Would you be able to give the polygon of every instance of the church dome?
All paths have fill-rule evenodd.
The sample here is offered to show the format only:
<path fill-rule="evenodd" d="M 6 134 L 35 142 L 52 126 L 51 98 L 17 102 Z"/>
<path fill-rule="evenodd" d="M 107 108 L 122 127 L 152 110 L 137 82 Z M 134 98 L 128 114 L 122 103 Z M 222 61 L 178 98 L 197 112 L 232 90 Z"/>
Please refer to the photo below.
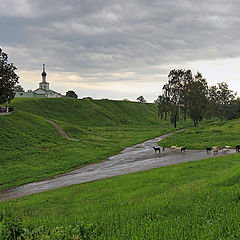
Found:
<path fill-rule="evenodd" d="M 43 71 L 41 75 L 44 77 L 48 74 L 45 72 L 45 64 L 43 64 Z"/>
<path fill-rule="evenodd" d="M 47 74 L 44 70 L 41 75 L 44 76 L 48 75 Z"/>

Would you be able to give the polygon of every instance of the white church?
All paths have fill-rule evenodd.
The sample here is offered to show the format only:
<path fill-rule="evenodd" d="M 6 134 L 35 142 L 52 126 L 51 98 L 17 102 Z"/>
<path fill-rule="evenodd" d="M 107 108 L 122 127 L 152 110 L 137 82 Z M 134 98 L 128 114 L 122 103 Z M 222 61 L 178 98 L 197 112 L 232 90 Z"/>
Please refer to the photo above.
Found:
<path fill-rule="evenodd" d="M 15 97 L 16 98 L 20 98 L 18 97 L 25 98 L 32 98 L 37 97 L 44 98 L 54 98 L 65 97 L 59 93 L 54 91 L 50 89 L 49 88 L 49 84 L 46 80 L 47 72 L 46 74 L 45 68 L 45 64 L 43 64 L 43 71 L 41 75 L 42 75 L 42 82 L 39 83 L 39 88 L 33 91 L 23 92 L 16 92 Z"/>

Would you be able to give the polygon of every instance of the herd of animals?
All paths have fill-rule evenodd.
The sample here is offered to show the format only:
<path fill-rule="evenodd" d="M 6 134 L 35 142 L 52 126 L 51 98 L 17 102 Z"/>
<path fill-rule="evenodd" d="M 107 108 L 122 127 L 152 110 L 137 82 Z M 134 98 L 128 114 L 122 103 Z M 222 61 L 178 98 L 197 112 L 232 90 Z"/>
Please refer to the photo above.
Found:
<path fill-rule="evenodd" d="M 212 146 L 214 147 L 208 147 L 206 148 L 206 152 L 207 154 L 211 154 L 212 151 L 214 155 L 215 154 L 219 152 L 220 151 L 224 153 L 228 153 L 226 152 L 230 151 L 231 146 L 226 146 L 222 147 L 216 146 Z M 187 147 L 183 147 L 171 146 L 171 150 L 174 151 L 176 151 L 185 152 L 186 148 Z M 157 152 L 161 153 L 161 148 L 159 147 L 153 147 L 153 148 L 156 154 Z M 235 148 L 236 152 L 240 152 L 240 145 L 236 145 Z M 163 153 L 165 151 L 165 147 L 163 145 L 162 149 Z"/>

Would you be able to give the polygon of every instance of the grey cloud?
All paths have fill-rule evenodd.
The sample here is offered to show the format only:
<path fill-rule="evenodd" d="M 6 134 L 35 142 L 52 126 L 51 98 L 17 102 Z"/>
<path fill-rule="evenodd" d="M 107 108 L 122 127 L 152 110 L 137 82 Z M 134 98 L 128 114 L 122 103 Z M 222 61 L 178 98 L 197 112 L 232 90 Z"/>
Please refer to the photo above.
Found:
<path fill-rule="evenodd" d="M 45 0 L 41 1 L 35 0 L 31 1 L 23 0 L 19 2 L 23 10 L 11 12 L 11 5 L 0 4 L 0 8 L 4 8 L 6 14 L 0 17 L 0 27 L 4 32 L 4 36 L 0 36 L 0 43 L 12 50 L 11 55 L 17 65 L 26 69 L 37 69 L 44 62 L 51 66 L 52 70 L 73 71 L 82 74 L 89 74 L 99 72 L 105 72 L 131 70 L 144 74 L 143 67 L 145 71 L 153 65 L 161 65 L 187 61 L 235 57 L 240 55 L 239 43 L 240 3 L 234 0 L 227 1 L 219 0 L 210 1 L 205 0 L 201 1 L 175 0 L 164 1 L 156 0 L 123 0 L 119 1 L 103 0 L 76 0 L 66 1 L 62 0 L 54 1 Z"/>

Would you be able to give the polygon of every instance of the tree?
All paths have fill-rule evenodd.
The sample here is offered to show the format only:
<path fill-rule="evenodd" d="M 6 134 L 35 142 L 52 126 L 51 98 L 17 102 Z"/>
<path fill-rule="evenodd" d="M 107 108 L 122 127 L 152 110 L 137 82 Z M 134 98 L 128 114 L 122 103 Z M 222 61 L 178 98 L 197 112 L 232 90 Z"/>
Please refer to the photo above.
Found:
<path fill-rule="evenodd" d="M 2 51 L 1 47 L 0 49 L 0 104 L 7 102 L 10 103 L 10 101 L 14 98 L 15 94 L 14 91 L 14 87 L 18 82 L 19 77 L 17 75 L 15 72 L 16 68 L 17 69 L 12 63 L 8 63 L 8 55 Z"/>
<path fill-rule="evenodd" d="M 189 117 L 193 120 L 195 128 L 198 123 L 198 122 L 202 120 L 205 112 L 206 111 L 207 101 L 208 86 L 207 85 L 206 79 L 203 78 L 201 72 L 200 74 L 199 72 L 195 75 L 193 80 L 188 82 L 186 86 L 185 96 L 185 100 Z"/>
<path fill-rule="evenodd" d="M 163 114 L 164 116 L 165 121 L 167 120 L 167 116 L 171 108 L 171 105 L 169 97 L 168 97 L 164 95 L 159 95 L 157 99 L 153 102 L 158 103 L 158 116 L 161 117 L 161 121 L 163 118 Z"/>
<path fill-rule="evenodd" d="M 93 100 L 93 98 L 91 97 L 83 97 L 84 100 Z"/>
<path fill-rule="evenodd" d="M 218 115 L 221 121 L 222 121 L 225 114 L 230 105 L 232 104 L 235 99 L 236 93 L 233 93 L 233 91 L 228 89 L 228 85 L 224 82 L 220 83 L 218 83 L 217 92 L 217 101 L 218 111 Z"/>
<path fill-rule="evenodd" d="M 66 92 L 66 95 L 67 97 L 76 98 L 77 100 L 78 96 L 74 91 L 70 90 L 71 91 Z"/>
<path fill-rule="evenodd" d="M 173 69 L 175 70 L 171 70 L 168 76 L 168 83 L 163 86 L 163 94 L 170 99 L 169 100 L 169 101 L 171 105 L 170 112 L 170 119 L 173 124 L 174 124 L 174 128 L 176 128 L 176 124 L 179 119 L 179 111 L 181 106 L 183 102 L 183 88 L 186 77 L 185 78 L 186 74 L 189 74 L 189 70 L 191 72 L 189 69 L 188 71 L 181 69 Z"/>
<path fill-rule="evenodd" d="M 205 116 L 207 119 L 211 119 L 213 117 L 218 117 L 218 111 L 217 98 L 218 100 L 217 91 L 217 87 L 215 86 L 211 86 L 208 90 L 207 103 L 207 107 L 206 111 Z"/>
<path fill-rule="evenodd" d="M 140 103 L 145 103 L 146 101 L 143 96 L 139 96 L 137 99 L 137 101 L 142 102 Z"/>
<path fill-rule="evenodd" d="M 230 120 L 235 119 L 240 117 L 240 98 L 237 98 L 237 99 L 233 101 L 233 102 L 228 108 L 224 116 L 226 117 L 226 119 Z"/>
<path fill-rule="evenodd" d="M 17 85 L 14 87 L 14 91 L 17 92 L 24 92 L 24 90 L 22 86 L 21 85 Z"/>

